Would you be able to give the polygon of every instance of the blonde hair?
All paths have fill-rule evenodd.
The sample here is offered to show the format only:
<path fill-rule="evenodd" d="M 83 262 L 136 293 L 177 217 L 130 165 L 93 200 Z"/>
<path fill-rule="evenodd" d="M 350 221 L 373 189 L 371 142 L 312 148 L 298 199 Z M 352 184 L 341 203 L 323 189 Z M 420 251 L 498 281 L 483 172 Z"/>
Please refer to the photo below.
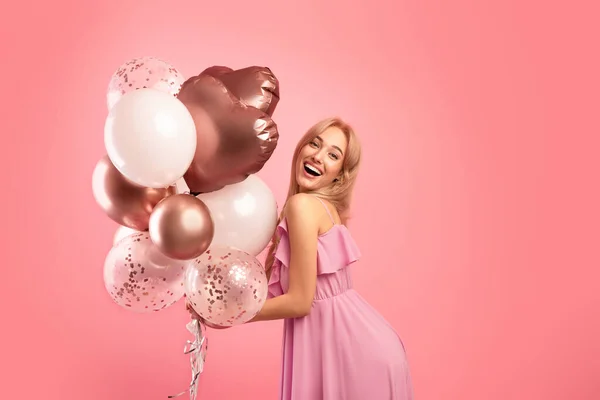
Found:
<path fill-rule="evenodd" d="M 299 155 L 303 148 L 310 143 L 313 139 L 332 127 L 338 128 L 345 134 L 347 141 L 347 146 L 340 174 L 333 183 L 318 190 L 308 192 L 328 201 L 335 207 L 340 217 L 342 224 L 346 224 L 349 218 L 349 213 L 351 197 L 355 184 L 360 164 L 361 156 L 361 147 L 354 129 L 347 123 L 338 117 L 331 117 L 318 122 L 309 129 L 302 137 L 297 144 L 293 155 L 291 167 L 290 182 L 286 201 L 293 196 L 301 191 L 297 181 L 296 172 L 297 163 Z M 274 256 L 279 240 L 276 234 L 274 234 L 264 266 L 268 272 L 271 268 L 274 260 Z M 278 222 L 281 222 L 285 209 L 284 203 Z"/>

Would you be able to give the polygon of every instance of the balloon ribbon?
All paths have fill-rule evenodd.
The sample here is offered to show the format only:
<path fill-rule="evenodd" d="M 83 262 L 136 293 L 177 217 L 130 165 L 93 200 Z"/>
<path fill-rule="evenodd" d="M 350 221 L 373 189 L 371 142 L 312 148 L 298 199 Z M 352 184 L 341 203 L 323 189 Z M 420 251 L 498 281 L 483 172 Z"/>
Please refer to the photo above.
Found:
<path fill-rule="evenodd" d="M 197 393 L 200 373 L 202 373 L 206 357 L 208 346 L 208 338 L 204 335 L 205 327 L 198 320 L 193 319 L 185 326 L 194 337 L 194 341 L 187 340 L 184 350 L 184 354 L 190 354 L 190 359 L 192 375 L 192 379 L 188 389 L 177 394 L 168 396 L 168 398 L 176 398 L 188 392 L 190 396 L 190 400 L 196 400 Z"/>

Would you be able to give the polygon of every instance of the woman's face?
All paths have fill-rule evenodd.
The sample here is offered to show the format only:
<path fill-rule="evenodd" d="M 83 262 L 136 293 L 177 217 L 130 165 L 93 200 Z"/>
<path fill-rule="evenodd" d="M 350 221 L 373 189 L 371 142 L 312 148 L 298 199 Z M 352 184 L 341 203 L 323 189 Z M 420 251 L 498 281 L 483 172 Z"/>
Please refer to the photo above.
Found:
<path fill-rule="evenodd" d="M 340 174 L 347 147 L 347 140 L 343 131 L 336 127 L 330 127 L 303 147 L 299 154 L 296 169 L 296 176 L 301 192 L 318 190 L 331 184 Z"/>

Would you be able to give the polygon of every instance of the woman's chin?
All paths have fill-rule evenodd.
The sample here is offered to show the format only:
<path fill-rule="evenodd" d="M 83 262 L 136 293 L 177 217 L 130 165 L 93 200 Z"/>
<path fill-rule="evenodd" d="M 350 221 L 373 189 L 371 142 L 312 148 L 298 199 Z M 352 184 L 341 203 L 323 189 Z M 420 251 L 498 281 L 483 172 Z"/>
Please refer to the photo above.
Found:
<path fill-rule="evenodd" d="M 309 179 L 303 176 L 299 176 L 297 180 L 298 184 L 300 188 L 300 191 L 305 191 L 314 190 L 318 183 L 316 179 Z"/>
<path fill-rule="evenodd" d="M 304 183 L 306 184 L 299 183 L 299 186 L 300 192 L 313 192 L 321 189 L 326 185 L 323 185 L 318 183 L 314 183 L 310 182 L 312 183 Z"/>

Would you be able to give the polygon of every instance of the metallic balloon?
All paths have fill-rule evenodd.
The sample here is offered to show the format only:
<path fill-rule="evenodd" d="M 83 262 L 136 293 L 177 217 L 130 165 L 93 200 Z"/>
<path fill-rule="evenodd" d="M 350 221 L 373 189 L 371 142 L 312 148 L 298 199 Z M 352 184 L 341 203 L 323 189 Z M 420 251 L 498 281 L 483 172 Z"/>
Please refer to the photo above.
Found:
<path fill-rule="evenodd" d="M 226 85 L 225 81 L 229 81 L 238 90 L 241 96 L 249 96 L 246 101 L 272 111 L 275 95 L 267 102 L 266 97 L 255 95 L 261 91 L 262 80 L 248 78 L 247 72 L 224 78 L 236 72 L 218 74 L 217 67 L 187 80 L 183 85 L 178 95 L 179 100 L 187 107 L 195 122 L 197 138 L 197 145 L 194 158 L 184 178 L 192 193 L 204 193 L 218 190 L 230 184 L 241 182 L 251 174 L 258 173 L 269 159 L 276 148 L 279 136 L 276 124 L 266 112 L 245 103 L 243 99 L 238 98 L 233 90 Z M 252 93 L 250 81 L 254 83 L 256 90 Z"/>
<path fill-rule="evenodd" d="M 105 211 L 110 218 L 119 224 L 138 231 L 148 230 L 150 216 L 154 207 L 162 200 L 167 197 L 176 194 L 176 189 L 175 185 L 164 188 L 151 188 L 138 185 L 125 178 L 112 163 L 107 154 L 97 162 L 92 178 L 92 188 L 94 197 L 99 206 Z"/>
<path fill-rule="evenodd" d="M 219 66 L 214 66 L 205 70 L 204 73 L 219 78 L 228 89 L 239 99 L 245 104 L 258 109 L 272 116 L 279 101 L 279 82 L 270 69 L 265 67 L 252 66 L 235 71 L 227 67 Z"/>
<path fill-rule="evenodd" d="M 228 73 L 230 73 L 234 71 L 234 70 L 228 67 L 224 66 L 214 66 L 207 68 L 201 73 L 213 76 L 218 78 Z"/>
<path fill-rule="evenodd" d="M 198 257 L 207 250 L 211 243 L 214 235 L 214 224 L 209 210 L 202 201 L 188 194 L 177 194 L 167 198 L 155 207 L 150 217 L 149 232 L 151 239 L 166 256 L 180 260 L 188 260 Z"/>

